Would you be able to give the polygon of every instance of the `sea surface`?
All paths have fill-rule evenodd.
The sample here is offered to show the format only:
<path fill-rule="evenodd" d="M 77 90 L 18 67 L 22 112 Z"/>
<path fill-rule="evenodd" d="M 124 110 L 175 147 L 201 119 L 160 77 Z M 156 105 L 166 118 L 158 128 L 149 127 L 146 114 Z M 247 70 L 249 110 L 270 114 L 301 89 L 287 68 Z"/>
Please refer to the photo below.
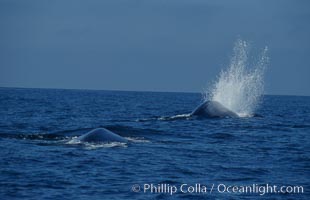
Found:
<path fill-rule="evenodd" d="M 292 96 L 264 96 L 260 107 L 256 111 L 257 117 L 206 119 L 182 117 L 191 112 L 202 100 L 202 95 L 197 93 L 126 92 L 110 91 L 40 89 L 0 88 L 0 199 L 143 199 L 310 199 L 310 97 Z M 128 139 L 129 143 L 105 143 L 97 144 L 72 142 L 78 136 L 98 127 L 106 128 Z M 243 186 L 253 186 L 261 189 L 253 193 L 235 192 L 224 192 L 224 187 L 235 186 L 239 188 Z M 265 184 L 280 186 L 292 186 L 287 192 L 263 192 Z M 294 186 L 303 186 L 303 192 L 295 193 L 289 190 Z M 191 191 L 199 185 L 207 191 Z M 167 190 L 174 188 L 178 190 L 173 194 Z M 153 184 L 153 191 L 145 189 Z M 183 191 L 179 188 L 183 185 Z"/>

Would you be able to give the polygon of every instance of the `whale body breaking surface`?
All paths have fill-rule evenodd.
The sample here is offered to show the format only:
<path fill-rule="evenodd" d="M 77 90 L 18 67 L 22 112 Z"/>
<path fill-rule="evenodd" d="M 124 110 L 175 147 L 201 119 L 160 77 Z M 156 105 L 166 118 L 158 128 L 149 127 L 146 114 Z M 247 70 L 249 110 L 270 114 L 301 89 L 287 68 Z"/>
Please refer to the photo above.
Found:
<path fill-rule="evenodd" d="M 205 101 L 205 102 L 199 105 L 191 114 L 191 116 L 195 116 L 207 118 L 212 118 L 231 117 L 239 117 L 238 114 L 230 110 L 217 101 Z"/>
<path fill-rule="evenodd" d="M 206 118 L 213 118 L 234 117 L 240 117 L 236 113 L 230 110 L 217 101 L 205 101 L 205 102 L 199 105 L 190 115 L 190 116 L 194 116 Z M 117 142 L 126 143 L 129 141 L 128 140 L 113 132 L 107 129 L 103 128 L 96 128 L 78 137 L 77 139 L 82 142 L 95 143 L 104 143 Z"/>
<path fill-rule="evenodd" d="M 96 143 L 100 143 L 117 142 L 126 143 L 127 141 L 128 140 L 120 136 L 115 133 L 104 128 L 98 128 L 90 131 L 85 134 L 78 137 L 78 140 L 82 142 Z"/>

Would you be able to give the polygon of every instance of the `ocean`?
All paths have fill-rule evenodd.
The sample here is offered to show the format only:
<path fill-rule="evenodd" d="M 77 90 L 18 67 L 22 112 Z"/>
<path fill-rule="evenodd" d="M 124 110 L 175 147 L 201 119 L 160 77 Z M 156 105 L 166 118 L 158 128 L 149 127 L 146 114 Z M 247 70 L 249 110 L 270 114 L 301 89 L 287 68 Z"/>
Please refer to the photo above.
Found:
<path fill-rule="evenodd" d="M 279 96 L 265 95 L 256 111 L 257 117 L 225 118 L 209 118 L 203 119 L 184 117 L 178 117 L 192 112 L 203 100 L 202 95 L 198 93 L 132 92 L 118 91 L 41 89 L 0 88 L 0 199 L 136 199 L 286 199 L 309 199 L 310 177 L 310 97 L 300 96 Z M 93 129 L 105 128 L 127 139 L 128 143 L 83 143 L 71 142 L 77 137 Z"/>

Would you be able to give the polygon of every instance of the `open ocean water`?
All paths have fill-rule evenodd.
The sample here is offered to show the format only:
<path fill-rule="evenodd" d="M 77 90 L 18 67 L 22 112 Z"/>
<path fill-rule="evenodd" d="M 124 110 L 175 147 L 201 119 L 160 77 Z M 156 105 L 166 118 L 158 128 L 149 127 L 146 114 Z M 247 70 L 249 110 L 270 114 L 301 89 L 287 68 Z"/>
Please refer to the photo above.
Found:
<path fill-rule="evenodd" d="M 0 199 L 149 199 L 310 199 L 309 191 L 310 165 L 310 97 L 292 96 L 264 96 L 261 106 L 255 112 L 263 117 L 207 119 L 181 118 L 170 118 L 173 116 L 190 113 L 202 100 L 201 94 L 184 93 L 134 92 L 76 90 L 0 88 Z M 129 139 L 128 143 L 93 144 L 81 143 L 71 143 L 72 139 L 98 127 L 103 127 Z M 250 193 L 231 193 L 220 191 L 229 186 L 249 186 L 254 185 L 261 190 Z M 144 187 L 151 184 L 155 187 L 165 186 L 169 189 L 175 186 L 178 190 L 172 195 L 168 192 L 144 191 Z M 266 184 L 279 186 L 290 186 L 286 192 L 262 192 Z M 196 188 L 196 183 L 206 187 L 207 192 L 199 191 L 190 192 L 192 188 Z M 291 192 L 292 186 L 303 186 L 303 193 Z M 186 184 L 183 191 L 179 191 L 182 184 Z"/>

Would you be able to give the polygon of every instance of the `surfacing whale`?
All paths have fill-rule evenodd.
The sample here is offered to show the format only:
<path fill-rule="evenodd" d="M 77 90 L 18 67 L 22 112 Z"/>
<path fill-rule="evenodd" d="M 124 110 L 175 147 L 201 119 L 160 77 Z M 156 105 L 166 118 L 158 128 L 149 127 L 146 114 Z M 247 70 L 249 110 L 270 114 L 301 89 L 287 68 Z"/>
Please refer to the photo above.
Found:
<path fill-rule="evenodd" d="M 81 141 L 83 142 L 96 143 L 102 143 L 115 142 L 119 142 L 126 143 L 127 141 L 126 139 L 104 128 L 99 128 L 92 130 L 85 134 L 77 138 Z"/>
<path fill-rule="evenodd" d="M 207 118 L 226 117 L 239 117 L 238 114 L 237 114 L 225 107 L 220 103 L 216 101 L 205 101 L 205 102 L 198 106 L 191 114 L 191 116 L 205 117 Z"/>

